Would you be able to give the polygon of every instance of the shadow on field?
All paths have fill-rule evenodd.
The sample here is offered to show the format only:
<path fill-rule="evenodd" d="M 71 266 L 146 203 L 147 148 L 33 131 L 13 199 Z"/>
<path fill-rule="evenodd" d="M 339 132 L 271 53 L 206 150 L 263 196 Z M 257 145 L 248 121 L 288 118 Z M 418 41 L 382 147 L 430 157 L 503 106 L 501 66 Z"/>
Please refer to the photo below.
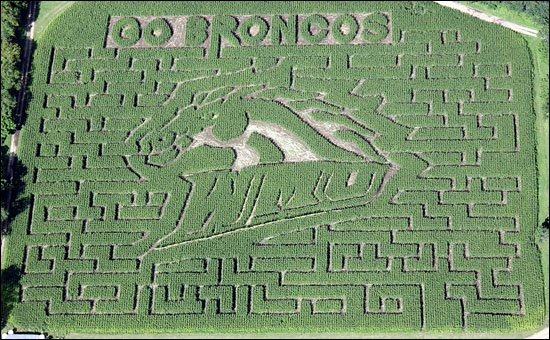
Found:
<path fill-rule="evenodd" d="M 12 166 L 13 172 L 13 180 L 11 184 L 7 181 L 2 181 L 2 185 L 0 193 L 2 208 L 2 235 L 10 235 L 12 228 L 12 222 L 17 216 L 28 208 L 30 204 L 30 198 L 24 194 L 25 184 L 23 180 L 28 171 L 26 166 L 16 157 Z M 6 150 L 8 146 L 2 146 L 1 154 L 2 172 L 2 178 L 7 178 L 7 168 L 9 160 L 9 152 Z"/>
<path fill-rule="evenodd" d="M 26 210 L 30 205 L 30 197 L 24 195 L 25 185 L 23 179 L 27 174 L 28 171 L 26 166 L 16 157 L 13 166 L 13 170 L 14 176 L 12 184 L 12 201 L 10 210 L 10 214 L 8 219 L 9 225 L 8 223 L 7 234 L 11 231 L 11 223 L 18 215 Z"/>
<path fill-rule="evenodd" d="M 19 298 L 19 284 L 21 277 L 21 270 L 17 266 L 13 265 L 6 268 L 1 271 L 1 315 L 0 328 L 4 328 L 6 324 L 14 305 L 18 302 Z"/>

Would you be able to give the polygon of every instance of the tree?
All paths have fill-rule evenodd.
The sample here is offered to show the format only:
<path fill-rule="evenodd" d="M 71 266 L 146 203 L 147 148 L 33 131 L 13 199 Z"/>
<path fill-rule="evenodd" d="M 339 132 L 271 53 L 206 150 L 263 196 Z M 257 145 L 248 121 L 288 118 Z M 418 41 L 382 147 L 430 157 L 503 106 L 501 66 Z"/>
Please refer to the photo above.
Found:
<path fill-rule="evenodd" d="M 547 217 L 543 223 L 539 226 L 538 230 L 539 238 L 543 241 L 548 240 L 550 232 L 550 217 Z"/>

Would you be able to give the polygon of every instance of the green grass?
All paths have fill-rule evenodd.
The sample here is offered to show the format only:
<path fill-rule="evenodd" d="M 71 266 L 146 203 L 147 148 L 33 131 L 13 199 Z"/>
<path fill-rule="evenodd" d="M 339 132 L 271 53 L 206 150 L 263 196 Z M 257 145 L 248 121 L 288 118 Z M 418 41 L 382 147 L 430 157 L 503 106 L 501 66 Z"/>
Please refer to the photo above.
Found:
<path fill-rule="evenodd" d="M 75 3 L 75 1 L 39 1 L 38 12 L 38 16 L 35 21 L 34 34 L 34 39 L 37 40 L 41 38 L 50 23 L 65 10 Z"/>
<path fill-rule="evenodd" d="M 544 98 L 543 93 L 548 90 L 548 84 L 544 84 L 549 74 L 549 65 L 547 57 L 542 51 L 542 40 L 535 38 L 525 37 L 528 43 L 531 53 L 533 61 L 534 79 L 533 78 L 535 96 L 534 99 L 534 105 L 536 116 L 535 130 L 537 138 L 537 154 L 538 200 L 539 207 L 538 222 L 540 226 L 548 216 L 550 210 L 549 203 L 550 181 L 549 166 L 549 142 L 550 138 L 549 131 L 549 113 L 544 110 Z M 544 242 L 539 242 L 539 248 L 542 254 L 541 259 L 544 276 L 546 300 L 546 308 L 547 324 L 550 313 L 549 309 L 550 303 L 550 296 L 549 258 L 548 239 Z"/>
<path fill-rule="evenodd" d="M 72 5 L 42 35 L 33 59 L 34 70 L 28 119 L 22 131 L 21 159 L 28 169 L 25 192 L 29 207 L 15 219 L 7 264 L 23 266 L 21 302 L 15 305 L 12 326 L 64 335 L 74 332 L 119 333 L 305 332 L 406 333 L 421 331 L 470 335 L 498 331 L 502 337 L 534 329 L 544 324 L 544 298 L 540 255 L 531 238 L 538 220 L 533 98 L 527 43 L 519 34 L 428 2 L 410 4 L 384 2 L 268 3 L 244 8 L 238 3 L 84 2 Z M 172 15 L 192 15 L 185 47 L 180 36 L 167 48 L 155 48 L 154 30 L 143 28 L 150 36 L 137 47 L 112 49 L 110 42 L 133 46 L 141 28 L 135 24 L 131 35 L 123 24 L 115 25 L 119 38 L 105 41 L 107 28 L 113 16 L 153 16 L 166 16 L 176 33 L 179 27 Z M 308 19 L 323 28 L 328 19 L 310 13 L 376 13 L 358 21 L 363 27 L 357 45 L 342 37 L 324 41 L 300 21 L 297 32 L 278 15 L 308 13 Z M 236 35 L 252 34 L 227 14 L 261 13 L 276 16 L 254 19 L 260 36 L 238 40 Z M 389 18 L 381 13 L 391 13 L 392 43 L 385 45 Z M 262 38 L 268 24 L 279 29 Z M 211 44 L 201 45 L 210 32 Z M 207 22 L 196 14 L 211 14 Z"/>
<path fill-rule="evenodd" d="M 461 3 L 479 11 L 485 13 L 497 16 L 503 19 L 529 28 L 536 29 L 540 29 L 539 25 L 528 15 L 511 10 L 503 6 L 498 6 L 494 8 L 477 2 L 465 1 L 458 1 Z"/>
<path fill-rule="evenodd" d="M 544 99 L 540 94 L 547 89 L 543 84 L 549 73 L 549 66 L 548 61 L 540 50 L 541 40 L 527 39 L 534 57 L 534 64 L 535 76 L 534 80 L 535 90 L 535 105 L 537 117 L 536 123 L 537 145 L 537 158 L 539 197 L 539 211 L 538 220 L 539 226 L 547 218 L 550 210 L 549 203 L 549 194 L 550 190 L 549 177 L 549 142 L 550 138 L 549 131 L 549 123 L 548 112 L 544 112 Z M 547 319 L 550 314 L 549 309 L 550 303 L 549 266 L 550 268 L 549 257 L 548 240 L 539 245 L 542 253 L 542 264 L 544 272 L 546 300 L 546 311 Z"/>
<path fill-rule="evenodd" d="M 546 315 L 547 317 L 546 326 L 548 326 L 549 304 L 549 282 L 548 284 L 550 273 L 549 274 L 550 269 L 549 252 L 550 252 L 549 247 L 549 241 L 548 240 L 539 243 L 539 248 L 542 254 L 541 261 L 543 270 L 543 274 L 545 279 L 546 304 Z"/>
<path fill-rule="evenodd" d="M 537 138 L 537 156 L 538 170 L 539 192 L 539 213 L 538 220 L 539 226 L 547 218 L 550 210 L 549 203 L 549 194 L 550 190 L 549 177 L 549 142 L 550 138 L 549 131 L 549 123 L 548 112 L 543 112 L 543 98 L 540 93 L 548 87 L 541 84 L 548 75 L 549 69 L 548 59 L 540 52 L 540 48 L 541 42 L 533 39 L 528 39 L 532 51 L 534 56 L 535 80 L 535 106 L 537 114 L 536 128 Z M 550 287 L 549 283 L 550 279 L 549 274 L 548 239 L 541 246 L 542 259 L 545 281 L 546 303 L 546 313 L 548 318 L 549 312 L 549 293 Z"/>
<path fill-rule="evenodd" d="M 72 333 L 67 334 L 66 339 L 147 339 L 151 338 L 160 339 L 240 339 L 244 338 L 251 339 L 522 339 L 528 337 L 533 332 L 483 333 L 474 333 L 468 332 L 464 333 L 434 332 L 387 333 L 371 333 L 341 332 L 337 333 L 327 332 L 320 333 L 310 332 L 282 332 L 278 333 L 235 333 L 231 334 L 225 333 L 200 333 L 154 334 L 156 333 L 134 335 L 130 334 L 94 334 Z"/>

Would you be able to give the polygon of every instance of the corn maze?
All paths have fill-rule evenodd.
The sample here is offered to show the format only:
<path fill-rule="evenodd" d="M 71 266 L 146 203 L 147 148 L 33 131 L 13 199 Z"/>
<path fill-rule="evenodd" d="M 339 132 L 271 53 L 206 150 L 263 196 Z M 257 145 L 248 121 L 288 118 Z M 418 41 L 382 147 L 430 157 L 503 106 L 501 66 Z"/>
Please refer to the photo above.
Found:
<path fill-rule="evenodd" d="M 246 3 L 86 2 L 73 5 L 54 22 L 35 52 L 31 100 L 22 139 L 21 159 L 28 169 L 25 192 L 30 207 L 15 221 L 9 247 L 9 261 L 22 267 L 20 299 L 14 311 L 14 322 L 21 328 L 55 331 L 167 332 L 200 331 L 461 331 L 533 329 L 544 322 L 544 303 L 539 255 L 534 242 L 537 206 L 530 56 L 520 35 L 428 2 L 310 3 Z"/>

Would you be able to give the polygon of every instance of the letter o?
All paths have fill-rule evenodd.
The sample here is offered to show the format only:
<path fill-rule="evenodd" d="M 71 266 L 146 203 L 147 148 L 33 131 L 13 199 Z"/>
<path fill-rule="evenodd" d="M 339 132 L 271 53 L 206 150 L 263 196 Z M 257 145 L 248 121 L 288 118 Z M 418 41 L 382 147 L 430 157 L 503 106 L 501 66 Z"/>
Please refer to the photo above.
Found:
<path fill-rule="evenodd" d="M 130 47 L 134 45 L 138 42 L 141 37 L 141 30 L 139 22 L 135 18 L 131 17 L 127 17 L 125 18 L 120 18 L 113 26 L 111 32 L 111 37 L 114 43 L 120 47 Z"/>
<path fill-rule="evenodd" d="M 143 38 L 145 42 L 152 46 L 159 46 L 164 44 L 168 42 L 172 37 L 173 31 L 169 23 L 163 18 L 156 18 L 147 24 L 143 31 Z"/>
<path fill-rule="evenodd" d="M 326 18 L 317 14 L 306 17 L 301 23 L 300 26 L 300 35 L 303 40 L 311 44 L 315 44 L 320 42 L 327 37 L 328 33 L 328 29 L 329 23 Z M 311 30 L 313 25 L 319 26 L 319 32 L 315 33 Z"/>
<path fill-rule="evenodd" d="M 350 15 L 341 15 L 334 20 L 332 28 L 332 34 L 335 40 L 340 43 L 344 44 L 349 43 L 354 40 L 358 33 L 359 29 L 359 25 L 354 17 Z M 349 28 L 348 29 L 348 33 L 345 32 L 345 27 Z"/>
<path fill-rule="evenodd" d="M 247 45 L 257 45 L 263 41 L 266 37 L 269 30 L 268 24 L 263 18 L 258 16 L 254 16 L 249 18 L 242 22 L 239 28 L 239 34 L 242 41 Z"/>

